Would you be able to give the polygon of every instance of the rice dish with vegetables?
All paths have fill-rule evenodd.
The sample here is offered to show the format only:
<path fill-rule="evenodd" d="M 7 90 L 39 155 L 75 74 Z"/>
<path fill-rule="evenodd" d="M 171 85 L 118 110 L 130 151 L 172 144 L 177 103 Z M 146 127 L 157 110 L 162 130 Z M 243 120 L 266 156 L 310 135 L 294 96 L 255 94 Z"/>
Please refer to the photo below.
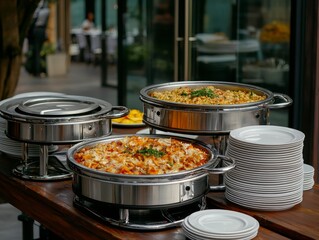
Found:
<path fill-rule="evenodd" d="M 219 89 L 213 86 L 209 86 L 205 87 L 196 88 L 184 87 L 180 87 L 175 89 L 163 91 L 154 91 L 149 94 L 152 97 L 160 100 L 179 103 L 193 104 L 218 105 L 222 105 L 241 104 L 261 101 L 267 98 L 265 95 L 258 95 L 252 91 L 234 90 L 225 90 Z"/>

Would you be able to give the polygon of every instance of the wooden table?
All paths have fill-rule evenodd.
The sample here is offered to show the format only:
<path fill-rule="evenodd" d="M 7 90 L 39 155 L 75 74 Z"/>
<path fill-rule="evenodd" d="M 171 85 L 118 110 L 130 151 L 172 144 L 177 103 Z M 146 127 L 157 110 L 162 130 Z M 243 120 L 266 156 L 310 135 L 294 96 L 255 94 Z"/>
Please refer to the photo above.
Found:
<path fill-rule="evenodd" d="M 73 206 L 73 202 L 74 194 L 72 190 L 72 180 L 67 180 L 47 182 L 41 182 L 22 180 L 12 175 L 12 169 L 19 163 L 19 159 L 0 153 L 0 195 L 6 199 L 11 204 L 59 236 L 63 239 L 88 239 L 92 240 L 97 239 L 137 239 L 141 240 L 145 239 L 164 240 L 169 239 L 184 240 L 186 239 L 181 228 L 177 228 L 155 231 L 139 231 L 127 230 L 109 225 L 99 220 L 85 214 Z M 226 201 L 223 193 L 209 193 L 208 198 L 209 208 L 224 208 L 244 212 L 255 217 L 261 224 L 258 235 L 255 239 L 287 239 L 291 238 L 302 239 L 319 239 L 319 230 L 317 230 L 319 221 L 319 190 L 317 185 L 313 190 L 305 192 L 303 202 L 292 209 L 280 212 L 266 212 L 248 211 Z M 127 133 L 129 130 L 122 129 L 113 131 L 116 133 Z"/>
<path fill-rule="evenodd" d="M 208 205 L 218 208 L 233 210 L 242 212 L 252 216 L 257 219 L 262 226 L 275 232 L 277 232 L 291 239 L 319 239 L 319 185 L 317 184 L 310 190 L 303 192 L 303 202 L 288 210 L 271 212 L 265 211 L 257 211 L 246 209 L 230 202 L 225 198 L 224 193 L 209 193 L 207 197 Z"/>

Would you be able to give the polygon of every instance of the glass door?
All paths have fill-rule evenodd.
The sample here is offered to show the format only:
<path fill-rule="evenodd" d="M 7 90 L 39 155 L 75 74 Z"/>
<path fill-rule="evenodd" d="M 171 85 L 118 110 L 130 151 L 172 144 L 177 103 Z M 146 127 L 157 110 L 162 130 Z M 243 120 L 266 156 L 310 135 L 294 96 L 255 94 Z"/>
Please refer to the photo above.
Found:
<path fill-rule="evenodd" d="M 273 92 L 286 94 L 291 96 L 295 76 L 290 73 L 291 48 L 290 43 L 292 38 L 290 33 L 291 19 L 291 0 L 273 0 L 183 0 L 184 5 L 184 14 L 178 14 L 178 18 L 175 18 L 175 22 L 184 23 L 184 40 L 182 50 L 184 54 L 184 65 L 181 60 L 178 65 L 183 66 L 184 74 L 180 71 L 178 80 L 199 80 L 232 82 L 248 84 L 265 88 Z M 270 116 L 271 124 L 289 126 L 289 108 L 277 110 L 272 110 Z"/>
<path fill-rule="evenodd" d="M 118 101 L 120 105 L 125 105 L 131 108 L 143 108 L 139 98 L 139 90 L 148 85 L 174 81 L 193 80 L 193 75 L 192 66 L 195 66 L 192 54 L 192 41 L 197 40 L 189 34 L 191 34 L 189 27 L 192 18 L 191 9 L 193 1 L 189 0 L 132 0 L 128 1 L 124 0 L 119 0 L 118 3 L 118 61 Z"/>
<path fill-rule="evenodd" d="M 118 101 L 120 105 L 126 105 L 130 108 L 142 108 L 139 98 L 139 90 L 148 85 L 176 81 L 193 80 L 220 81 L 250 84 L 266 88 L 273 92 L 285 93 L 289 95 L 294 76 L 290 72 L 290 50 L 291 0 L 176 0 L 172 1 L 168 0 L 118 0 L 119 43 L 118 78 Z M 277 112 L 275 110 L 271 112 L 270 120 L 272 124 L 283 125 L 288 125 L 288 109 L 282 109 Z"/>
<path fill-rule="evenodd" d="M 118 3 L 118 92 L 118 103 L 132 108 L 142 109 L 142 104 L 139 98 L 139 91 L 144 87 L 148 85 L 173 81 L 174 69 L 174 1 L 164 0 L 119 0 Z"/>

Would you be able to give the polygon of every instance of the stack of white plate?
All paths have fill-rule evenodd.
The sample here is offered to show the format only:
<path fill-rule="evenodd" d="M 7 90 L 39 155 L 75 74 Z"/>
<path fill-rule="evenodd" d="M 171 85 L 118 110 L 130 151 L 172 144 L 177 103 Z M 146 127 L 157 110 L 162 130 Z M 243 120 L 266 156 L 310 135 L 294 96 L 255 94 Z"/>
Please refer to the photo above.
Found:
<path fill-rule="evenodd" d="M 303 166 L 304 174 L 303 185 L 303 189 L 304 191 L 312 189 L 312 188 L 314 184 L 314 169 L 311 165 L 305 164 Z"/>
<path fill-rule="evenodd" d="M 192 214 L 185 218 L 182 224 L 182 228 L 186 237 L 192 240 L 220 239 L 251 239 L 257 236 L 259 227 L 259 222 L 254 218 L 248 215 L 238 212 L 227 210 L 212 209 L 208 210 L 204 210 L 196 212 Z"/>
<path fill-rule="evenodd" d="M 289 209 L 302 201 L 303 191 L 303 143 L 305 135 L 300 131 L 290 128 L 278 126 L 264 125 L 256 125 L 237 129 L 230 132 L 229 141 L 226 154 L 231 157 L 236 161 L 236 168 L 230 171 L 225 174 L 225 183 L 226 187 L 225 196 L 228 200 L 242 206 L 254 209 L 267 211 L 282 210 Z"/>
<path fill-rule="evenodd" d="M 6 126 L 7 122 L 4 118 L 0 117 L 0 151 L 9 155 L 17 157 L 22 157 L 23 153 L 23 143 L 16 141 L 13 140 L 7 137 L 5 133 L 6 131 Z M 7 101 L 13 98 L 19 98 L 37 96 L 59 96 L 64 94 L 52 92 L 30 92 L 28 93 L 24 93 L 13 96 L 15 97 L 10 98 L 0 101 L 0 106 Z M 28 144 L 28 156 L 31 157 L 35 157 L 40 155 L 40 146 L 35 144 Z M 51 145 L 48 149 L 50 153 L 51 152 L 56 151 L 58 147 L 55 145 Z"/>
<path fill-rule="evenodd" d="M 23 153 L 23 144 L 20 142 L 14 141 L 7 137 L 5 133 L 6 129 L 6 120 L 0 117 L 0 151 L 9 155 L 13 156 L 22 157 Z M 32 144 L 31 143 L 28 147 L 28 153 L 30 157 L 37 156 L 39 156 L 39 146 Z"/>

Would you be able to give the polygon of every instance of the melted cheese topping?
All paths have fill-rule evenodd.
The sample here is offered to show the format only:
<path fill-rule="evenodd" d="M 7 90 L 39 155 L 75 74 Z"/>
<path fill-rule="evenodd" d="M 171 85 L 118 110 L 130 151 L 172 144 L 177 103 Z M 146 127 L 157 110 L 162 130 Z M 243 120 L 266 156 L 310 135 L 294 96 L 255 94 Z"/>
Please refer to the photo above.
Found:
<path fill-rule="evenodd" d="M 83 148 L 74 154 L 74 157 L 77 162 L 89 168 L 112 173 L 121 174 L 146 175 L 176 173 L 181 171 L 193 169 L 207 163 L 209 156 L 208 152 L 204 149 L 185 142 L 170 138 L 153 138 L 137 136 L 132 136 L 106 143 L 100 143 L 92 147 L 87 148 Z"/>

